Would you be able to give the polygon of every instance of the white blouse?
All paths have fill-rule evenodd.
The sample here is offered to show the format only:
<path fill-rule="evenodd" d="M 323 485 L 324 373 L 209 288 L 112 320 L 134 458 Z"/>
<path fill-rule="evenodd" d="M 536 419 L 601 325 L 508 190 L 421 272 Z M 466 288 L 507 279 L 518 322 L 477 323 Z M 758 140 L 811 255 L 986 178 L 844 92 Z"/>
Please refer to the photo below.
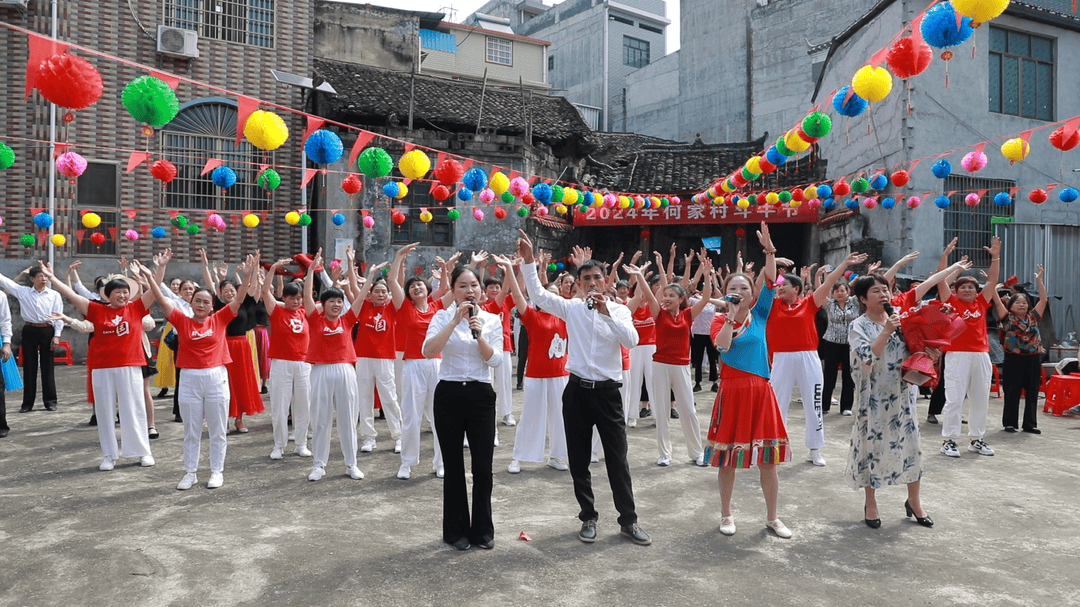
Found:
<path fill-rule="evenodd" d="M 503 360 L 502 351 L 503 340 L 501 319 L 497 316 L 479 309 L 476 314 L 483 322 L 482 336 L 493 349 L 492 355 L 486 361 L 481 357 L 478 340 L 474 339 L 466 319 L 460 320 L 455 327 L 442 351 L 439 374 L 439 379 L 449 381 L 475 381 L 491 383 L 492 378 L 490 369 L 499 365 Z M 454 302 L 450 307 L 436 312 L 428 326 L 425 342 L 442 331 L 458 314 L 458 305 Z"/>

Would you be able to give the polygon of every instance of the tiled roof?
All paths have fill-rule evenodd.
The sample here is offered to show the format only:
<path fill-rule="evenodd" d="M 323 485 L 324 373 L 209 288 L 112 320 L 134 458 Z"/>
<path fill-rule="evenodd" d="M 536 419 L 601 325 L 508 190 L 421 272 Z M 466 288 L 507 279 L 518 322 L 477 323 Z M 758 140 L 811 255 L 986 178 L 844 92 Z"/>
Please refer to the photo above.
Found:
<path fill-rule="evenodd" d="M 419 127 L 430 125 L 451 130 L 475 130 L 479 118 L 481 126 L 505 135 L 525 135 L 527 122 L 523 112 L 524 102 L 527 117 L 532 122 L 532 137 L 554 146 L 580 146 L 590 131 L 577 109 L 565 98 L 533 93 L 522 96 L 521 92 L 502 90 L 490 86 L 485 90 L 481 116 L 481 84 L 415 75 L 414 124 Z M 320 105 L 329 104 L 332 118 L 371 124 L 388 124 L 393 114 L 399 124 L 407 124 L 410 105 L 411 74 L 315 57 L 314 66 L 316 75 L 331 83 L 337 92 L 336 96 L 320 98 Z"/>
<path fill-rule="evenodd" d="M 707 188 L 716 180 L 726 176 L 739 167 L 750 157 L 763 149 L 767 135 L 755 141 L 719 144 L 704 144 L 699 141 L 689 144 L 633 134 L 605 133 L 592 133 L 588 142 L 597 149 L 587 157 L 582 177 L 584 185 L 624 192 L 647 193 L 694 194 Z M 754 183 L 760 187 L 785 187 L 824 179 L 825 162 L 812 155 L 804 155 L 800 159 L 790 161 L 777 171 Z"/>

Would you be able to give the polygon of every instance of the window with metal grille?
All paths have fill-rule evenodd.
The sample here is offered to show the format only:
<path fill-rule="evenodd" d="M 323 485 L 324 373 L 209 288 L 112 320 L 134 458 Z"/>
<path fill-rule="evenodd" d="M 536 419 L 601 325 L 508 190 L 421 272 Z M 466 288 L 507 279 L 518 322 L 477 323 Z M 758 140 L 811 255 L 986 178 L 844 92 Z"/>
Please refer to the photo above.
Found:
<path fill-rule="evenodd" d="M 397 207 L 406 215 L 406 221 L 401 224 L 393 224 L 392 233 L 392 243 L 397 244 L 406 244 L 418 241 L 421 245 L 436 246 L 453 246 L 454 240 L 454 222 L 447 217 L 448 208 L 435 206 L 431 206 L 435 201 L 426 194 L 420 193 L 410 193 L 406 198 L 409 204 L 408 208 Z M 426 207 L 431 212 L 433 217 L 431 221 L 426 223 L 420 220 L 421 207 Z"/>
<path fill-rule="evenodd" d="M 244 139 L 239 148 L 234 148 L 237 113 L 234 106 L 216 102 L 208 102 L 184 108 L 161 132 L 161 155 L 175 164 L 178 176 L 163 190 L 162 205 L 169 208 L 215 210 L 265 210 L 269 208 L 269 198 L 266 191 L 257 185 L 256 180 L 259 164 L 273 164 L 273 153 L 258 150 Z M 221 159 L 237 174 L 237 182 L 225 191 L 213 184 L 211 172 L 199 175 L 209 158 Z"/>
<path fill-rule="evenodd" d="M 489 36 L 486 39 L 486 61 L 492 63 L 509 66 L 513 65 L 513 42 L 508 40 Z"/>
<path fill-rule="evenodd" d="M 998 27 L 990 25 L 989 78 L 989 111 L 1048 121 L 1054 120 L 1054 67 L 1055 43 L 1052 39 Z"/>
<path fill-rule="evenodd" d="M 551 72 L 554 70 L 555 64 L 555 59 L 553 55 L 549 55 L 548 58 L 548 71 Z"/>
<path fill-rule="evenodd" d="M 624 64 L 636 68 L 640 68 L 649 65 L 650 61 L 650 43 L 646 41 L 627 36 L 623 36 Z"/>
<path fill-rule="evenodd" d="M 275 7 L 275 0 L 163 0 L 163 20 L 165 25 L 196 31 L 203 37 L 274 49 Z"/>
<path fill-rule="evenodd" d="M 954 261 L 966 254 L 975 267 L 984 268 L 989 267 L 991 255 L 983 248 L 991 245 L 991 217 L 1014 217 L 1015 202 L 1006 206 L 998 206 L 993 201 L 994 196 L 1001 191 L 1008 192 L 1016 185 L 1015 181 L 1009 180 L 977 178 L 964 176 L 949 176 L 944 181 L 945 193 L 953 192 L 950 196 L 950 206 L 945 210 L 943 226 L 943 243 L 948 244 L 955 236 L 958 240 Z M 968 193 L 986 190 L 977 206 L 969 207 L 964 200 Z"/>
<path fill-rule="evenodd" d="M 118 232 L 118 213 L 121 171 L 118 163 L 88 161 L 86 170 L 77 182 L 77 202 L 79 211 L 95 212 L 102 220 L 97 228 L 85 231 L 82 239 L 76 243 L 76 254 L 81 255 L 97 255 L 116 256 L 116 242 L 114 234 Z M 91 237 L 95 232 L 105 235 L 105 241 L 100 245 L 93 244 Z M 73 218 L 79 230 L 83 229 L 79 215 Z"/>

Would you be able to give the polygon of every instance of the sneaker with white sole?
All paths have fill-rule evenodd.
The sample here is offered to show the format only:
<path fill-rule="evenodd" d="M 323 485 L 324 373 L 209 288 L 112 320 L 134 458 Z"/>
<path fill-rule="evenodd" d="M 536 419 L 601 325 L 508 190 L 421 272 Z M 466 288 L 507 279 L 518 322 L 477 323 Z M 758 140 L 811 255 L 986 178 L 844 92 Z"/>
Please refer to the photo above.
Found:
<path fill-rule="evenodd" d="M 437 477 L 441 479 L 445 477 L 444 467 L 441 465 L 437 466 L 433 466 L 433 469 Z"/>
<path fill-rule="evenodd" d="M 497 447 L 501 445 L 500 444 L 498 433 L 496 432 L 494 436 L 493 446 Z"/>
<path fill-rule="evenodd" d="M 372 438 L 368 438 L 364 440 L 360 449 L 361 452 L 372 452 L 376 447 L 376 440 Z"/>
<path fill-rule="evenodd" d="M 635 418 L 631 417 L 627 422 L 627 427 L 632 428 L 636 428 L 638 424 L 637 422 L 637 418 Z"/>
<path fill-rule="evenodd" d="M 312 468 L 311 472 L 309 473 L 308 480 L 311 481 L 317 481 L 321 479 L 325 474 L 324 468 L 316 466 Z"/>
<path fill-rule="evenodd" d="M 280 460 L 283 456 L 282 449 L 275 447 L 269 456 L 273 460 Z"/>
<path fill-rule="evenodd" d="M 719 529 L 720 533 L 727 536 L 733 536 L 736 532 L 736 527 L 733 516 L 729 516 L 725 517 L 722 517 L 721 524 Z"/>
<path fill-rule="evenodd" d="M 958 458 L 960 457 L 960 453 L 954 440 L 949 439 L 944 441 L 940 452 L 949 457 Z"/>
<path fill-rule="evenodd" d="M 109 471 L 113 470 L 115 466 L 114 459 L 108 456 L 104 456 L 99 465 L 99 470 L 104 471 Z"/>
<path fill-rule="evenodd" d="M 508 414 L 502 417 L 502 423 L 507 426 L 512 427 L 517 425 L 517 422 L 512 414 Z"/>
<path fill-rule="evenodd" d="M 396 475 L 397 479 L 408 480 L 411 476 L 411 466 L 403 464 L 399 468 L 399 470 Z"/>
<path fill-rule="evenodd" d="M 360 480 L 364 478 L 364 473 L 356 466 L 352 466 L 348 468 L 347 473 L 349 477 L 355 480 Z"/>
<path fill-rule="evenodd" d="M 176 487 L 179 490 L 188 490 L 192 488 L 198 481 L 197 476 L 195 472 L 189 472 L 185 474 L 185 475 Z"/>
<path fill-rule="evenodd" d="M 592 463 L 599 463 L 600 459 L 598 453 L 596 452 L 592 452 L 590 459 L 591 464 Z"/>
<path fill-rule="evenodd" d="M 155 465 L 156 461 L 152 455 L 147 455 L 140 458 L 140 465 L 143 467 L 151 467 Z"/>
<path fill-rule="evenodd" d="M 401 439 L 397 439 L 396 444 L 395 442 L 394 453 L 396 454 L 400 454 L 402 450 L 402 444 Z"/>
<path fill-rule="evenodd" d="M 822 467 L 826 465 L 826 461 L 821 454 L 819 449 L 811 449 L 809 453 L 809 458 L 812 463 L 816 466 Z"/>
<path fill-rule="evenodd" d="M 220 488 L 223 484 L 223 476 L 222 472 L 212 472 L 209 480 L 207 486 L 208 489 Z"/>
<path fill-rule="evenodd" d="M 296 447 L 294 451 L 297 456 L 304 457 L 312 457 L 312 453 L 309 448 L 305 445 L 301 444 Z"/>
<path fill-rule="evenodd" d="M 521 472 L 521 468 L 519 460 L 513 459 L 508 466 L 507 471 L 511 474 L 517 474 Z"/>
<path fill-rule="evenodd" d="M 665 467 L 670 466 L 671 462 L 671 458 L 668 456 L 661 456 L 657 461 L 657 466 Z"/>
<path fill-rule="evenodd" d="M 550 458 L 547 465 L 552 468 L 559 471 L 566 471 L 569 469 L 567 464 L 563 461 L 557 458 Z"/>
<path fill-rule="evenodd" d="M 968 448 L 969 451 L 978 453 L 982 455 L 993 456 L 995 451 L 986 443 L 980 439 L 972 440 Z"/>
<path fill-rule="evenodd" d="M 707 465 L 704 452 L 695 459 L 695 464 L 700 467 L 706 467 Z"/>
<path fill-rule="evenodd" d="M 850 409 L 848 410 L 843 410 L 842 413 L 843 416 L 853 416 L 853 414 L 851 410 Z"/>

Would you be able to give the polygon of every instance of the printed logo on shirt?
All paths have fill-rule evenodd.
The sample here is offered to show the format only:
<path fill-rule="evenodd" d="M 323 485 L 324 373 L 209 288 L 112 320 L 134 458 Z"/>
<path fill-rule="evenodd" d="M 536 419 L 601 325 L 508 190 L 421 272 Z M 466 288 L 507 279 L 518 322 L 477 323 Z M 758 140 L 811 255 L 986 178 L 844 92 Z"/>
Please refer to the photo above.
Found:
<path fill-rule="evenodd" d="M 335 335 L 344 333 L 344 329 L 341 325 L 334 328 L 331 328 L 327 326 L 323 326 L 323 335 L 326 336 Z"/>
<path fill-rule="evenodd" d="M 197 329 L 193 328 L 191 332 L 190 338 L 193 340 L 199 340 L 213 336 L 214 334 L 213 328 L 208 328 L 205 332 L 201 332 Z"/>
<path fill-rule="evenodd" d="M 377 332 L 385 332 L 387 329 L 387 323 L 381 312 L 373 317 L 373 323 L 367 323 L 366 326 L 373 329 Z"/>
<path fill-rule="evenodd" d="M 288 321 L 288 325 L 292 332 L 298 334 L 303 332 L 303 321 L 298 318 L 290 318 Z"/>
<path fill-rule="evenodd" d="M 118 315 L 111 321 L 115 327 L 115 332 L 117 336 L 125 336 L 129 334 L 130 330 L 130 326 L 128 322 L 124 320 L 122 316 Z"/>
<path fill-rule="evenodd" d="M 971 319 L 977 319 L 983 317 L 982 312 L 977 310 L 973 311 L 969 310 L 965 310 L 961 316 L 964 320 Z"/>
<path fill-rule="evenodd" d="M 566 355 L 567 347 L 567 339 L 557 334 L 555 334 L 549 346 L 548 355 L 550 360 L 564 357 Z"/>

